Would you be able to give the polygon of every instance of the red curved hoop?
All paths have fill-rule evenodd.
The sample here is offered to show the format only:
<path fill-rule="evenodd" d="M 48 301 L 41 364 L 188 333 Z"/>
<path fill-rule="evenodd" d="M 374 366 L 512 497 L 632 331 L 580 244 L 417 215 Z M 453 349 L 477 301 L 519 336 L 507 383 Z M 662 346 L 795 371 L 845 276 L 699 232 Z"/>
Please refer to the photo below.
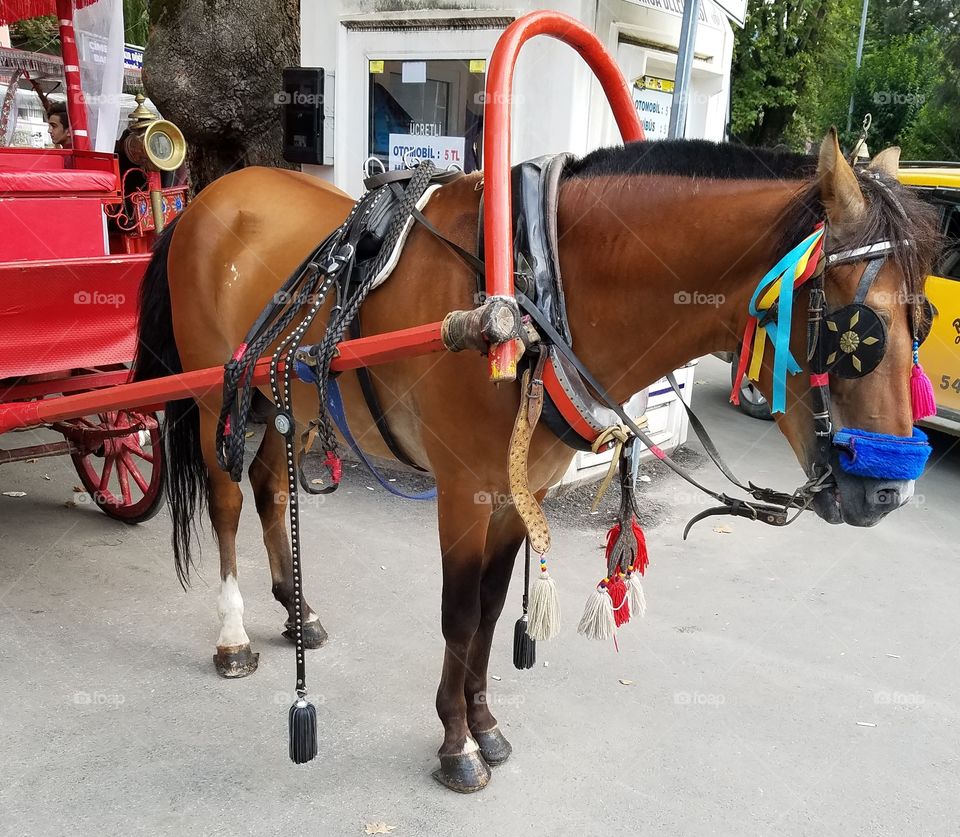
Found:
<path fill-rule="evenodd" d="M 514 69 L 520 49 L 526 41 L 538 35 L 548 35 L 574 48 L 586 62 L 600 83 L 609 102 L 624 141 L 644 140 L 645 136 L 624 76 L 597 36 L 576 19 L 555 11 L 542 10 L 530 13 L 515 20 L 500 36 L 491 57 L 486 90 L 483 140 L 484 158 L 486 295 L 514 296 L 513 240 L 510 180 L 510 150 L 511 100 Z M 491 346 L 489 356 L 491 382 L 512 381 L 516 378 L 517 349 L 515 341 Z"/>

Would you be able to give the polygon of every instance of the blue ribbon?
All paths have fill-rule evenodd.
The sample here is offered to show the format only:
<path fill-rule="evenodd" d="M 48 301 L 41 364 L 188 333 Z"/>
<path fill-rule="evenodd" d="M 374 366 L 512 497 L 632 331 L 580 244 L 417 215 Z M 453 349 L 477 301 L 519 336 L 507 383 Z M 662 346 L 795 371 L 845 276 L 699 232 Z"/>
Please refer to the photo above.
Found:
<path fill-rule="evenodd" d="M 338 384 L 335 378 L 330 378 L 327 385 L 327 407 L 331 417 L 350 447 L 380 485 L 392 494 L 405 499 L 416 500 L 428 500 L 436 498 L 437 492 L 435 487 L 421 493 L 407 493 L 390 483 L 376 468 L 359 446 L 349 429 Z M 299 377 L 300 370 L 296 369 Z"/>
<path fill-rule="evenodd" d="M 786 397 L 786 375 L 799 373 L 801 368 L 790 351 L 790 344 L 795 271 L 800 260 L 823 234 L 822 229 L 814 232 L 780 259 L 777 263 L 760 281 L 751 298 L 748 310 L 751 315 L 760 319 L 764 313 L 756 308 L 757 304 L 769 288 L 779 279 L 781 283 L 777 304 L 778 308 L 777 319 L 766 323 L 764 327 L 774 347 L 774 368 L 772 402 L 772 413 L 785 413 Z"/>

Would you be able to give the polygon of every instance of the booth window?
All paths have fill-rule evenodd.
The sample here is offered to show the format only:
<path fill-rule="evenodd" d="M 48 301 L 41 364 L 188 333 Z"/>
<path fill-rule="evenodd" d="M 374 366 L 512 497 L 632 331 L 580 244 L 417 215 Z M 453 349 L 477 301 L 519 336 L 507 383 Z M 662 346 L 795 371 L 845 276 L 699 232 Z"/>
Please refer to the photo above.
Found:
<path fill-rule="evenodd" d="M 403 168 L 405 159 L 430 159 L 440 170 L 456 166 L 468 174 L 482 166 L 483 97 L 485 80 L 485 61 L 481 59 L 459 60 L 373 60 L 369 61 L 368 122 L 368 155 L 377 158 L 387 170 Z"/>

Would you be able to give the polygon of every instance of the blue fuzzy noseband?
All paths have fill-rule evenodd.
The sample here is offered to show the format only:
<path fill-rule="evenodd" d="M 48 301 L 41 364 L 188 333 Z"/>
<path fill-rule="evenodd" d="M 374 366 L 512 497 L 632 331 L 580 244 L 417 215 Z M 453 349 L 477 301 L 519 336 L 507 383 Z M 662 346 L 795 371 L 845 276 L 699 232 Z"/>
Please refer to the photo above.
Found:
<path fill-rule="evenodd" d="M 880 479 L 915 480 L 922 474 L 932 449 L 925 434 L 915 427 L 912 436 L 906 437 L 877 433 L 858 429 L 842 428 L 833 436 L 833 443 L 840 451 L 840 464 L 844 471 L 852 475 Z"/>

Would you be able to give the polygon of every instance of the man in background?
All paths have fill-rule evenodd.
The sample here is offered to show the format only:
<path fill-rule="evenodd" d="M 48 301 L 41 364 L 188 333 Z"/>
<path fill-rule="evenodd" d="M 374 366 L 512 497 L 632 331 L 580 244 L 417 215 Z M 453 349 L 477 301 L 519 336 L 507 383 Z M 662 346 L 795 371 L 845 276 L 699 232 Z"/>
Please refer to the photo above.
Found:
<path fill-rule="evenodd" d="M 47 113 L 48 131 L 54 146 L 60 148 L 72 148 L 72 137 L 69 124 L 69 119 L 65 103 L 54 103 L 49 109 Z"/>

